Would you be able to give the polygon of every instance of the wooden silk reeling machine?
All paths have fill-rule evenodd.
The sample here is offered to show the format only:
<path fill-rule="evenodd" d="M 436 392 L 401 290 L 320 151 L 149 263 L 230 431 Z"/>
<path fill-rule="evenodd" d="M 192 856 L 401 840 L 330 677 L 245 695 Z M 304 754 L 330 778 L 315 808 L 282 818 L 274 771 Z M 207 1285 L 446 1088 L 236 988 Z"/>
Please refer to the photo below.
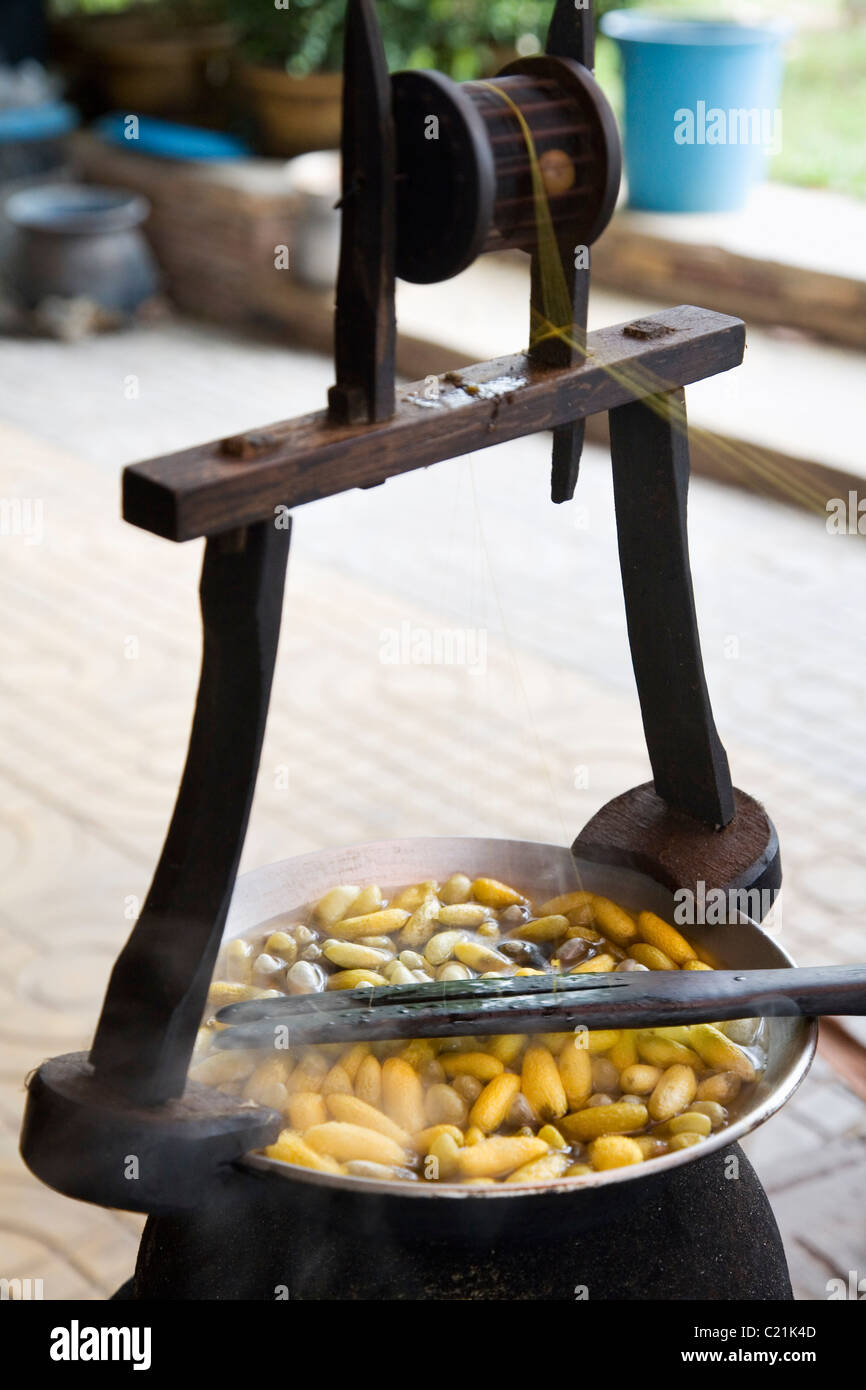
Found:
<path fill-rule="evenodd" d="M 202 669 L 187 760 L 166 842 L 139 920 L 115 964 L 91 1051 L 48 1060 L 31 1078 L 22 1141 L 24 1159 L 39 1178 L 68 1195 L 105 1205 L 154 1212 L 193 1206 L 216 1171 L 277 1136 L 279 1115 L 187 1081 L 187 1071 L 231 898 L 257 773 L 276 652 L 290 533 L 287 514 L 302 504 L 539 431 L 553 431 L 553 501 L 567 501 L 575 491 L 586 416 L 609 412 L 617 524 L 630 643 L 654 780 L 609 802 L 580 833 L 573 848 L 585 859 L 636 867 L 670 888 L 778 888 L 781 876 L 776 833 L 760 805 L 732 786 L 726 756 L 715 729 L 703 671 L 690 575 L 686 522 L 689 457 L 683 387 L 741 363 L 746 339 L 741 321 L 693 307 L 671 309 L 643 320 L 587 334 L 588 247 L 608 225 L 620 183 L 620 148 L 614 119 L 593 77 L 593 13 L 566 0 L 556 3 L 544 54 L 511 63 L 492 82 L 455 83 L 434 72 L 388 73 L 372 0 L 348 0 L 345 44 L 342 229 L 335 326 L 336 379 L 325 410 L 129 467 L 124 475 L 123 514 L 129 522 L 175 542 L 206 537 L 200 595 L 204 634 Z M 395 275 L 429 284 L 453 276 L 481 252 L 519 246 L 532 256 L 530 349 L 441 378 L 432 400 L 423 382 L 395 389 Z M 139 1157 L 140 1180 L 130 1184 L 123 1171 L 129 1153 Z"/>

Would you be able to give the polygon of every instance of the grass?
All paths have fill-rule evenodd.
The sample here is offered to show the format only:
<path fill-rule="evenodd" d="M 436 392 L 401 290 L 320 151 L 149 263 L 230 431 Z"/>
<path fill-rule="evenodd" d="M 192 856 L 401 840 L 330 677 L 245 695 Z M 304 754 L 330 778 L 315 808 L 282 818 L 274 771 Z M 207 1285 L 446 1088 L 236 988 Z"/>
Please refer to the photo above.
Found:
<path fill-rule="evenodd" d="M 782 100 L 783 122 L 783 149 L 771 164 L 770 177 L 778 182 L 835 191 L 866 199 L 866 26 L 814 29 L 793 39 L 788 52 Z M 623 111 L 623 90 L 617 46 L 602 36 L 597 45 L 597 75 L 618 116 Z M 703 0 L 699 11 L 706 14 L 726 12 L 730 17 L 730 7 L 717 0 Z M 698 11 L 688 0 L 668 0 L 665 6 L 654 5 L 650 8 Z M 792 8 L 771 0 L 764 0 L 764 13 Z"/>
<path fill-rule="evenodd" d="M 819 188 L 826 188 L 864 198 L 866 190 L 866 27 L 842 31 L 822 31 L 796 41 L 787 68 L 782 102 L 783 116 L 783 149 L 773 163 L 770 176 L 781 182 Z"/>

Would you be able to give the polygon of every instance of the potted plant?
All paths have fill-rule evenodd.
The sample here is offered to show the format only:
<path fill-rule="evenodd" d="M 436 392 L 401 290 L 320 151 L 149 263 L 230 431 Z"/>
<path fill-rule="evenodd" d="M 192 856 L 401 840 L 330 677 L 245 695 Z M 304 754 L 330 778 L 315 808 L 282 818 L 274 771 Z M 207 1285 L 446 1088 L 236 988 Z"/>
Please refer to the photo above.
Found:
<path fill-rule="evenodd" d="M 291 156 L 317 149 L 335 148 L 339 145 L 342 84 L 343 28 L 346 0 L 293 0 L 283 9 L 266 0 L 230 0 L 230 13 L 241 31 L 241 49 L 244 61 L 238 77 L 252 104 L 263 145 L 270 154 Z M 435 67 L 458 80 L 468 80 L 494 73 L 513 53 L 517 44 L 524 53 L 541 48 L 552 7 L 548 0 L 389 0 L 382 8 L 382 30 L 389 68 Z"/>
<path fill-rule="evenodd" d="M 54 44 L 58 59 L 70 77 L 75 97 L 90 115 L 108 110 L 182 118 L 213 114 L 214 96 L 226 79 L 235 31 L 227 20 L 225 0 L 55 0 Z"/>

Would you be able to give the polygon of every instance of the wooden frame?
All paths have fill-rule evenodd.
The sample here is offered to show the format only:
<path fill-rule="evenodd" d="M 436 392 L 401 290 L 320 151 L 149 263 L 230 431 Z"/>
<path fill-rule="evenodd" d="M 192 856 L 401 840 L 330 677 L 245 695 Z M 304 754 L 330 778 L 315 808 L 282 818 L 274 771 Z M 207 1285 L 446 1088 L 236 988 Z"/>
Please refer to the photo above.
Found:
<path fill-rule="evenodd" d="M 34 1172 L 55 1187 L 88 1200 L 152 1210 L 196 1198 L 210 1173 L 277 1134 L 280 1116 L 186 1086 L 186 1074 L 234 882 L 257 774 L 279 632 L 291 508 L 545 429 L 554 430 L 554 501 L 573 495 L 586 416 L 609 410 L 622 570 L 630 641 L 656 787 L 636 789 L 602 809 L 575 842 L 586 858 L 638 864 L 662 882 L 688 882 L 701 872 L 710 887 L 779 885 L 776 833 L 760 806 L 734 790 L 704 681 L 688 557 L 686 505 L 689 465 L 682 387 L 741 363 L 745 329 L 739 320 L 687 305 L 585 336 L 586 277 L 564 275 L 573 315 L 570 333 L 537 350 L 501 358 L 394 392 L 394 138 L 387 69 L 372 0 L 348 0 L 343 148 L 343 233 L 335 325 L 337 378 L 328 409 L 129 467 L 124 473 L 123 508 L 127 521 L 177 542 L 207 536 L 202 580 L 203 662 L 188 757 L 169 832 L 140 918 L 113 971 L 92 1051 L 44 1063 L 30 1085 L 21 1150 Z M 576 15 L 572 0 L 556 0 L 543 71 L 561 59 L 591 61 L 591 8 Z M 128 1202 L 120 1159 L 127 1152 L 147 1158 L 147 1181 Z M 619 157 L 613 130 L 599 158 L 607 176 Z M 533 308 L 541 309 L 537 258 L 532 279 Z M 568 228 L 556 228 L 562 257 L 568 253 Z"/>
<path fill-rule="evenodd" d="M 619 407 L 637 398 L 681 387 L 740 365 L 745 351 L 745 327 L 739 319 L 683 305 L 634 323 L 607 328 L 588 335 L 586 361 L 558 368 L 538 365 L 525 353 L 481 363 L 438 379 L 439 397 L 431 397 L 428 382 L 417 382 L 399 390 L 394 416 L 376 424 L 335 425 L 325 410 L 126 467 L 123 484 L 123 516 L 130 523 L 177 542 L 210 535 L 272 517 L 276 506 L 291 508 L 353 488 L 374 486 L 399 474 Z"/>

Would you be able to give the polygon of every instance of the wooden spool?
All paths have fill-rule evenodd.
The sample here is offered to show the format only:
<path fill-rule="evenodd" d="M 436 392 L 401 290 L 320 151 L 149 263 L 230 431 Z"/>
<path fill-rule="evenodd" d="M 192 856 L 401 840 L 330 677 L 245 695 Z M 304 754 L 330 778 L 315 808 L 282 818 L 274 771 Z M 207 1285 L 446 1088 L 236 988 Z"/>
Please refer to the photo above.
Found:
<path fill-rule="evenodd" d="M 395 74 L 392 80 L 397 151 L 397 223 L 396 274 L 415 283 L 435 283 L 457 274 L 483 253 L 510 248 L 534 251 L 538 237 L 538 209 L 532 180 L 532 156 L 518 112 L 527 125 L 555 230 L 566 230 L 573 246 L 593 244 L 613 213 L 621 175 L 620 145 L 613 115 L 596 81 L 583 65 L 561 57 L 537 57 L 514 62 L 490 82 L 456 83 L 437 72 L 411 71 Z"/>

